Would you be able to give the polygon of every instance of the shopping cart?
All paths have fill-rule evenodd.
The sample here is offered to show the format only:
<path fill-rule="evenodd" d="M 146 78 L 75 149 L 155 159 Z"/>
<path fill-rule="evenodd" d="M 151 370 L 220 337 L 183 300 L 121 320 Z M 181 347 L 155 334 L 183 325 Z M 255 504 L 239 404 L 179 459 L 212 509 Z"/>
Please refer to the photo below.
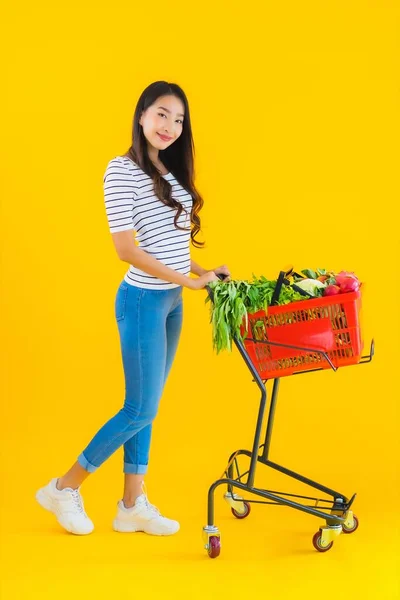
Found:
<path fill-rule="evenodd" d="M 224 496 L 234 516 L 240 520 L 250 515 L 251 503 L 281 505 L 288 506 L 323 519 L 325 523 L 313 537 L 313 546 L 320 552 L 326 552 L 332 547 L 334 539 L 343 532 L 349 534 L 357 529 L 359 522 L 352 509 L 356 493 L 349 498 L 343 494 L 277 464 L 269 459 L 269 453 L 280 378 L 329 368 L 336 371 L 340 366 L 369 363 L 374 356 L 374 343 L 372 339 L 369 356 L 362 356 L 363 344 L 361 334 L 359 316 L 361 305 L 361 295 L 359 291 L 327 297 L 319 297 L 277 306 L 281 286 L 289 283 L 288 277 L 293 271 L 282 271 L 279 276 L 272 301 L 267 313 L 262 310 L 248 316 L 248 334 L 243 343 L 237 336 L 233 340 L 251 373 L 261 392 L 261 397 L 252 451 L 241 449 L 231 454 L 221 478 L 212 484 L 208 493 L 208 524 L 202 529 L 205 547 L 210 558 L 219 557 L 221 546 L 220 532 L 214 523 L 214 492 L 221 485 L 227 484 L 227 491 Z M 334 499 L 330 500 L 254 487 L 256 467 L 258 462 L 316 489 Z M 266 382 L 273 380 L 272 391 L 264 442 L 260 444 L 263 424 L 267 403 Z M 240 473 L 238 461 L 240 454 L 250 458 L 250 469 Z M 234 492 L 234 488 L 267 500 L 250 500 Z M 212 302 L 213 293 L 210 287 L 205 286 Z M 293 498 L 315 503 L 307 504 L 293 500 Z M 244 337 L 244 323 L 239 330 Z M 220 273 L 219 278 L 224 279 L 224 275 Z"/>

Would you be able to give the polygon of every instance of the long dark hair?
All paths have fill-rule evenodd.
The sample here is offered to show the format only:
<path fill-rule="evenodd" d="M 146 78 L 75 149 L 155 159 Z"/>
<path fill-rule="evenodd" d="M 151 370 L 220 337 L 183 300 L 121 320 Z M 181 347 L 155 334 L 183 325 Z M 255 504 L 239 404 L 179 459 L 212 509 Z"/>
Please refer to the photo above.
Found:
<path fill-rule="evenodd" d="M 167 95 L 173 95 L 180 99 L 184 106 L 184 116 L 182 132 L 178 139 L 169 147 L 164 150 L 159 150 L 159 159 L 173 175 L 180 184 L 193 197 L 193 203 L 191 217 L 191 239 L 194 246 L 200 247 L 204 246 L 205 242 L 199 242 L 193 238 L 200 232 L 201 226 L 200 218 L 198 214 L 204 203 L 203 199 L 194 186 L 194 156 L 195 152 L 192 134 L 188 102 L 185 94 L 179 85 L 162 81 L 156 81 L 144 89 L 138 101 L 134 114 L 132 132 L 132 144 L 125 155 L 138 165 L 154 182 L 154 191 L 159 200 L 166 205 L 178 209 L 174 219 L 174 227 L 185 231 L 189 230 L 181 227 L 176 223 L 185 207 L 179 202 L 172 198 L 172 186 L 160 173 L 148 156 L 147 141 L 139 121 L 143 111 L 156 102 L 159 97 Z"/>

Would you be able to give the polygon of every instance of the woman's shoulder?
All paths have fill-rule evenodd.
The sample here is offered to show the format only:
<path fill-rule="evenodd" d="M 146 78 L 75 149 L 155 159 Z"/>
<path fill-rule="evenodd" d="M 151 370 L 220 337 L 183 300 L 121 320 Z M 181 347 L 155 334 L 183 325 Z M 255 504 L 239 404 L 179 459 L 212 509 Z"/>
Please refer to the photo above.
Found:
<path fill-rule="evenodd" d="M 106 166 L 105 177 L 110 174 L 118 174 L 133 178 L 144 173 L 139 166 L 130 158 L 124 155 L 118 155 L 110 159 Z"/>
<path fill-rule="evenodd" d="M 129 169 L 132 170 L 139 170 L 140 168 L 138 164 L 134 162 L 131 158 L 125 155 L 116 155 L 118 156 L 114 156 L 110 161 L 109 159 L 108 165 L 124 167 Z"/>

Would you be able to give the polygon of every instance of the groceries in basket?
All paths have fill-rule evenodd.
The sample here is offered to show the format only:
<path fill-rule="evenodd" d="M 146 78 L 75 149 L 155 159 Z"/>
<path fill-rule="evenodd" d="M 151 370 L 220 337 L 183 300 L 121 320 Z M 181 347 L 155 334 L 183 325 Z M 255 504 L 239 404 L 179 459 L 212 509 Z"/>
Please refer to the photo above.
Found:
<path fill-rule="evenodd" d="M 353 272 L 343 271 L 337 273 L 323 269 L 306 269 L 298 273 L 291 270 L 286 272 L 282 271 L 277 279 L 272 280 L 254 275 L 252 280 L 234 280 L 213 282 L 209 284 L 213 297 L 207 296 L 206 302 L 212 299 L 210 312 L 213 334 L 213 348 L 218 352 L 227 349 L 231 352 L 233 338 L 243 342 L 246 348 L 263 361 L 263 368 L 271 373 L 289 374 L 297 370 L 304 370 L 316 362 L 323 368 L 329 368 L 329 363 L 340 364 L 354 364 L 361 358 L 362 344 L 358 317 L 361 304 L 360 281 Z"/>
<path fill-rule="evenodd" d="M 293 274 L 293 279 L 296 285 L 313 296 L 328 296 L 357 291 L 360 289 L 361 284 L 357 276 L 352 272 L 341 271 L 340 273 L 328 272 L 323 269 L 312 270 L 307 269 L 300 272 L 304 275 Z"/>

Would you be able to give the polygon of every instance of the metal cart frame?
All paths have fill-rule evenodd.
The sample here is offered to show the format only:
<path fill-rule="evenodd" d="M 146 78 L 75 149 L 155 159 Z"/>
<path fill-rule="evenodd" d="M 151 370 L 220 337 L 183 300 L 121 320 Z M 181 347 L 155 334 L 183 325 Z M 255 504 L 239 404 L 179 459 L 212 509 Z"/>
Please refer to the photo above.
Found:
<path fill-rule="evenodd" d="M 342 533 L 352 533 L 358 528 L 358 520 L 351 509 L 356 495 L 355 493 L 349 498 L 344 494 L 312 480 L 270 460 L 269 453 L 278 394 L 280 378 L 273 379 L 273 385 L 264 442 L 261 445 L 262 426 L 267 406 L 267 393 L 266 384 L 269 379 L 261 379 L 242 342 L 235 336 L 234 342 L 251 373 L 261 393 L 261 397 L 252 450 L 240 449 L 232 453 L 222 476 L 210 486 L 208 493 L 208 523 L 203 529 L 203 537 L 206 549 L 210 558 L 216 558 L 220 553 L 220 532 L 214 523 L 214 492 L 221 485 L 228 485 L 224 497 L 236 518 L 243 519 L 249 515 L 252 503 L 282 505 L 293 508 L 325 520 L 326 524 L 313 536 L 313 546 L 320 552 L 325 552 L 332 547 L 334 539 Z M 332 497 L 332 500 L 257 488 L 254 485 L 257 462 L 262 464 L 299 481 Z M 257 340 L 257 344 L 262 343 L 307 351 L 318 352 L 323 355 L 333 370 L 337 370 L 326 353 L 307 348 L 268 341 L 264 343 Z M 237 457 L 243 455 L 250 457 L 250 469 L 240 474 Z M 234 488 L 260 497 L 266 500 L 254 500 L 246 499 L 233 492 Z M 374 342 L 372 339 L 369 355 L 363 356 L 357 365 L 370 363 L 374 354 Z M 295 501 L 290 498 L 314 501 L 314 505 L 308 505 Z M 319 367 L 293 374 L 298 375 L 324 369 Z M 211 289 L 207 286 L 211 299 L 213 295 Z M 245 482 L 241 481 L 247 476 Z"/>

